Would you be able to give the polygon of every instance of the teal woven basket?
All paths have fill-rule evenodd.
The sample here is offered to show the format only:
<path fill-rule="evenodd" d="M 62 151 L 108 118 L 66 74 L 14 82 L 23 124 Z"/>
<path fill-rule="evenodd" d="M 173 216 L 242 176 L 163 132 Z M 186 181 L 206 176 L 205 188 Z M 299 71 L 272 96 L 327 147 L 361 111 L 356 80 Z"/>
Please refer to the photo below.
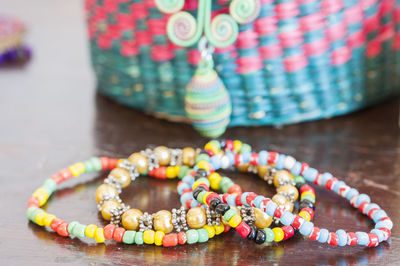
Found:
<path fill-rule="evenodd" d="M 87 0 L 86 4 L 92 61 L 101 93 L 121 103 L 173 121 L 189 121 L 204 135 L 215 137 L 223 133 L 226 126 L 280 125 L 341 115 L 374 104 L 399 92 L 400 54 L 400 0 L 296 0 L 215 0 Z"/>

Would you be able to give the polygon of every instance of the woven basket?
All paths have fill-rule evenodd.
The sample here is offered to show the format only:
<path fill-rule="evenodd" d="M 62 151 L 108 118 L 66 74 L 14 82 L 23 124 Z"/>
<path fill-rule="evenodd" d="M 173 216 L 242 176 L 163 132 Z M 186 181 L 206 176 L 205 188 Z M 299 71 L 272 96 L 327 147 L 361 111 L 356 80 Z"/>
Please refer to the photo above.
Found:
<path fill-rule="evenodd" d="M 232 109 L 229 126 L 279 125 L 340 115 L 371 105 L 400 91 L 399 81 L 400 65 L 400 0 L 277 0 L 261 0 L 259 14 L 254 21 L 238 26 L 239 34 L 233 44 L 223 48 L 216 48 L 213 57 L 215 69 L 229 93 Z M 173 44 L 166 34 L 167 22 L 171 16 L 161 13 L 152 0 L 87 0 L 86 4 L 92 61 L 99 85 L 100 92 L 125 105 L 146 111 L 157 116 L 176 121 L 188 121 L 185 111 L 185 89 L 195 72 L 200 56 L 197 46 L 183 47 Z M 228 12 L 229 0 L 213 0 L 212 5 L 212 16 Z M 183 9 L 196 16 L 198 0 L 186 0 Z"/>

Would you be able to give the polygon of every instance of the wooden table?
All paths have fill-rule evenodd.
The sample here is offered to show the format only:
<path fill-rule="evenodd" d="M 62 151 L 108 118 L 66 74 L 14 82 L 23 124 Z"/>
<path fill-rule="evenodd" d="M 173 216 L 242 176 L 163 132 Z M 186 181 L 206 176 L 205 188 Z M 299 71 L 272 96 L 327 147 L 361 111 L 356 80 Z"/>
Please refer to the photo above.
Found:
<path fill-rule="evenodd" d="M 182 247 L 166 248 L 117 244 L 97 245 L 92 241 L 64 238 L 28 222 L 25 216 L 26 201 L 35 188 L 59 169 L 77 161 L 86 159 L 93 155 L 124 156 L 144 148 L 149 144 L 182 147 L 193 145 L 200 147 L 206 142 L 189 125 L 175 124 L 155 119 L 116 104 L 95 94 L 95 82 L 90 68 L 81 1 L 43 1 L 0 0 L 1 12 L 17 15 L 25 19 L 29 26 L 28 40 L 34 50 L 34 56 L 28 64 L 21 66 L 9 66 L 0 70 L 0 129 L 1 208 L 3 213 L 0 225 L 0 262 L 5 265 L 84 264 L 224 264 L 231 265 L 266 264 L 339 265 L 365 263 L 380 265 L 400 265 L 400 231 L 394 226 L 391 242 L 382 244 L 376 248 L 349 247 L 333 248 L 298 237 L 277 245 L 259 246 L 240 238 L 234 231 L 215 238 L 205 244 L 187 245 Z M 369 194 L 373 200 L 383 207 L 396 223 L 400 218 L 400 140 L 398 123 L 399 99 L 393 99 L 378 106 L 346 116 L 322 121 L 289 126 L 279 129 L 270 127 L 229 129 L 224 138 L 239 138 L 259 149 L 265 148 L 290 154 L 324 171 L 330 171 L 361 191 Z M 63 185 L 45 208 L 68 221 L 76 219 L 83 223 L 105 224 L 97 214 L 94 192 L 106 175 L 86 175 Z M 317 189 L 316 224 L 329 229 L 370 230 L 373 223 L 342 199 L 321 189 Z M 122 197 L 128 204 L 149 212 L 177 207 L 176 181 L 161 181 L 145 177 L 140 179 L 123 192 Z M 230 176 L 247 190 L 252 190 L 272 196 L 275 191 L 257 177 L 234 174 Z"/>

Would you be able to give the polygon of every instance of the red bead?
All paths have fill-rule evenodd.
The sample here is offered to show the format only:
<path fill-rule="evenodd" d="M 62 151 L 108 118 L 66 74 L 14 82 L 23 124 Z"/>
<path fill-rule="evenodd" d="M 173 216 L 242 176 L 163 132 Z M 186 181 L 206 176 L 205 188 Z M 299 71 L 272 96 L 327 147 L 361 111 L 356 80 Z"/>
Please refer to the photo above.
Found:
<path fill-rule="evenodd" d="M 358 240 L 358 235 L 357 237 L 356 233 L 352 232 L 348 232 L 347 235 L 347 244 L 351 246 L 353 246 L 357 244 Z"/>
<path fill-rule="evenodd" d="M 206 184 L 202 183 L 197 186 L 199 187 L 203 187 L 203 188 L 207 190 L 205 191 L 209 191 L 209 188 Z"/>
<path fill-rule="evenodd" d="M 370 204 L 371 203 L 366 202 L 362 202 L 359 206 L 359 211 L 362 213 L 364 213 L 366 206 Z"/>
<path fill-rule="evenodd" d="M 289 239 L 290 238 L 294 236 L 294 228 L 291 226 L 283 226 L 282 229 L 284 233 L 284 237 L 283 240 Z"/>
<path fill-rule="evenodd" d="M 301 211 L 305 211 L 309 213 L 311 217 L 311 221 L 312 220 L 314 216 L 314 212 L 311 208 L 307 207 L 302 209 L 301 210 Z"/>
<path fill-rule="evenodd" d="M 224 233 L 228 232 L 231 228 L 230 226 L 226 225 L 224 227 Z"/>
<path fill-rule="evenodd" d="M 234 155 L 234 165 L 237 166 L 241 165 L 242 163 L 242 158 L 241 154 L 238 153 Z"/>
<path fill-rule="evenodd" d="M 271 201 L 271 199 L 267 198 L 263 200 L 262 200 L 260 204 L 260 209 L 264 212 L 266 212 L 266 207 L 269 201 Z"/>
<path fill-rule="evenodd" d="M 64 222 L 65 223 L 61 223 L 59 226 L 58 225 L 56 230 L 57 234 L 59 234 L 61 236 L 69 236 L 68 228 L 68 224 Z"/>
<path fill-rule="evenodd" d="M 327 243 L 333 246 L 337 246 L 338 244 L 338 237 L 336 233 L 332 232 L 330 232 L 329 235 Z"/>
<path fill-rule="evenodd" d="M 329 179 L 326 183 L 325 185 L 327 189 L 331 190 L 334 184 L 335 183 L 339 180 L 338 179 L 334 177 L 334 178 Z"/>
<path fill-rule="evenodd" d="M 192 175 L 190 176 L 195 177 L 197 173 L 196 171 L 192 171 L 189 175 Z"/>
<path fill-rule="evenodd" d="M 179 232 L 178 235 L 178 242 L 180 245 L 184 245 L 185 244 L 187 240 L 185 232 Z"/>
<path fill-rule="evenodd" d="M 300 174 L 303 175 L 304 171 L 310 166 L 306 163 L 302 163 L 301 166 Z"/>
<path fill-rule="evenodd" d="M 189 209 L 191 208 L 191 202 L 195 199 L 190 199 L 186 201 L 186 208 Z"/>
<path fill-rule="evenodd" d="M 108 166 L 110 170 L 116 168 L 119 160 L 118 158 L 109 158 L 108 165 Z"/>
<path fill-rule="evenodd" d="M 178 244 L 178 234 L 172 233 L 170 234 L 166 234 L 163 239 L 162 242 L 162 243 L 164 247 L 168 247 L 177 246 Z"/>
<path fill-rule="evenodd" d="M 59 184 L 63 182 L 64 180 L 62 176 L 58 174 L 55 174 L 50 177 L 50 178 L 56 182 L 56 184 Z"/>
<path fill-rule="evenodd" d="M 240 186 L 236 184 L 235 184 L 231 186 L 230 186 L 228 190 L 228 193 L 231 194 L 238 194 L 240 193 L 241 195 L 242 191 L 242 190 Z"/>
<path fill-rule="evenodd" d="M 207 154 L 211 157 L 213 157 L 215 155 L 213 151 L 208 149 L 207 151 L 206 149 Z"/>
<path fill-rule="evenodd" d="M 312 232 L 310 236 L 310 239 L 315 241 L 319 238 L 320 232 L 320 228 L 316 227 L 314 227 Z"/>
<path fill-rule="evenodd" d="M 391 234 L 391 231 L 389 229 L 382 227 L 384 228 L 379 228 L 379 230 L 383 231 L 383 232 L 385 236 L 385 240 L 388 240 L 386 239 L 390 238 Z"/>
<path fill-rule="evenodd" d="M 154 168 L 150 170 L 148 170 L 147 175 L 153 177 L 154 177 L 155 173 Z M 184 181 L 179 181 L 182 182 Z M 178 184 L 179 186 L 179 183 Z"/>
<path fill-rule="evenodd" d="M 113 237 L 114 241 L 118 242 L 122 242 L 123 236 L 126 230 L 122 227 L 116 227 L 114 231 Z"/>
<path fill-rule="evenodd" d="M 314 188 L 309 185 L 306 184 L 301 186 L 299 191 L 300 193 L 301 194 L 306 191 L 313 192 L 311 193 L 315 194 L 315 192 Z"/>
<path fill-rule="evenodd" d="M 113 224 L 109 224 L 104 227 L 104 235 L 105 239 L 112 239 L 116 228 L 117 227 Z"/>
<path fill-rule="evenodd" d="M 39 205 L 39 201 L 36 197 L 32 196 L 31 196 L 28 201 L 28 208 L 31 207 L 39 207 L 37 208 L 41 207 Z"/>
<path fill-rule="evenodd" d="M 368 216 L 371 220 L 374 213 L 375 212 L 379 210 L 379 208 L 375 208 L 371 209 L 368 213 Z"/>
<path fill-rule="evenodd" d="M 101 157 L 99 158 L 101 165 L 101 170 L 108 170 L 109 168 L 109 158 L 107 157 Z"/>
<path fill-rule="evenodd" d="M 250 234 L 251 230 L 250 226 L 246 223 L 242 221 L 239 225 L 235 228 L 238 233 L 244 238 L 245 238 Z"/>
<path fill-rule="evenodd" d="M 281 206 L 278 206 L 275 211 L 274 216 L 275 217 L 279 219 L 285 210 L 285 208 Z"/>
<path fill-rule="evenodd" d="M 292 223 L 292 225 L 295 229 L 299 229 L 300 227 L 304 222 L 304 218 L 298 215 L 296 215 Z"/>
<path fill-rule="evenodd" d="M 258 165 L 258 153 L 252 153 L 250 157 L 249 163 L 252 165 Z"/>
<path fill-rule="evenodd" d="M 320 173 L 318 173 L 314 181 L 314 185 L 315 184 L 319 185 L 322 177 L 322 174 Z"/>
<path fill-rule="evenodd" d="M 225 143 L 225 149 L 228 150 L 233 151 L 234 147 L 234 144 L 232 140 L 226 140 Z"/>
<path fill-rule="evenodd" d="M 228 193 L 224 193 L 222 196 L 222 201 L 225 203 L 227 203 L 227 199 L 229 195 Z"/>
<path fill-rule="evenodd" d="M 73 177 L 72 173 L 71 172 L 68 168 L 63 168 L 65 169 L 61 169 L 58 173 L 59 174 L 56 174 L 61 176 L 63 181 L 65 181 Z"/>
<path fill-rule="evenodd" d="M 242 193 L 238 194 L 237 193 L 235 200 L 235 204 L 238 206 L 242 206 L 241 197 Z"/>
<path fill-rule="evenodd" d="M 182 194 L 188 193 L 192 192 L 192 189 L 189 188 L 187 189 L 182 190 Z"/>
<path fill-rule="evenodd" d="M 218 194 L 214 192 L 213 192 L 207 196 L 206 199 L 206 203 L 209 207 L 210 205 L 210 201 L 214 198 L 219 198 Z"/>
<path fill-rule="evenodd" d="M 268 161 L 267 159 L 268 164 L 272 164 L 275 163 L 276 159 L 278 155 L 278 153 L 276 152 L 269 152 L 268 155 Z"/>
<path fill-rule="evenodd" d="M 369 238 L 369 242 L 367 246 L 370 247 L 376 247 L 379 243 L 379 239 L 377 235 L 373 233 L 368 233 Z"/>
<path fill-rule="evenodd" d="M 61 224 L 66 222 L 61 219 L 57 218 L 55 218 L 50 225 L 50 227 L 53 231 L 57 232 L 57 227 Z"/>
<path fill-rule="evenodd" d="M 256 206 L 252 206 L 254 205 L 252 204 L 254 200 L 258 195 L 256 193 L 253 192 L 249 193 L 246 197 L 246 201 L 248 205 L 255 207 Z"/>

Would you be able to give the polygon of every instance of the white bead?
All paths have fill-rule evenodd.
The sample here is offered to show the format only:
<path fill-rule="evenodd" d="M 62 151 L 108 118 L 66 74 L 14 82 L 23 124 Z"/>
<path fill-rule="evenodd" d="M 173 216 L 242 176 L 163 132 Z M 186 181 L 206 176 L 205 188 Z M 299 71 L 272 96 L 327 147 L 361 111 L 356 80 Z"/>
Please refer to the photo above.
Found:
<path fill-rule="evenodd" d="M 296 162 L 296 159 L 291 156 L 287 156 L 285 159 L 284 166 L 284 168 L 290 171 L 293 167 Z"/>
<path fill-rule="evenodd" d="M 227 156 L 223 156 L 221 159 L 221 168 L 224 169 L 225 169 L 229 168 L 230 164 L 229 159 Z"/>
<path fill-rule="evenodd" d="M 347 185 L 342 186 L 339 190 L 339 195 L 343 197 L 346 197 L 347 194 L 350 189 L 351 188 Z"/>

